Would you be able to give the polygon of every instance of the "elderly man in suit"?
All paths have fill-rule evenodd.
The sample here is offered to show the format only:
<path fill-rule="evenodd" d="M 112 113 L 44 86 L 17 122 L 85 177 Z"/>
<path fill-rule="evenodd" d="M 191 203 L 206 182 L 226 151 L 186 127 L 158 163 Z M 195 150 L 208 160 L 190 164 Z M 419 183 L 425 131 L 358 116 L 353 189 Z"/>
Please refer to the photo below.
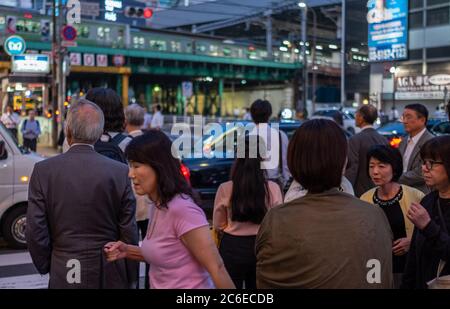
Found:
<path fill-rule="evenodd" d="M 137 264 L 121 262 L 107 263 L 102 254 L 104 244 L 118 238 L 125 242 L 138 243 L 135 213 L 136 204 L 128 174 L 128 168 L 125 164 L 115 161 L 95 152 L 93 145 L 102 135 L 104 124 L 104 117 L 100 108 L 90 101 L 81 100 L 69 110 L 66 126 L 66 135 L 70 148 L 68 152 L 36 164 L 30 180 L 26 235 L 29 249 L 34 265 L 41 274 L 50 273 L 49 288 L 130 288 L 135 286 L 137 278 Z"/>
<path fill-rule="evenodd" d="M 356 195 L 358 197 L 375 186 L 368 174 L 367 153 L 370 148 L 375 145 L 387 145 L 387 140 L 374 129 L 373 125 L 378 116 L 377 108 L 372 105 L 362 105 L 357 111 L 355 117 L 355 122 L 357 127 L 361 128 L 361 132 L 353 136 L 349 139 L 348 152 L 348 161 L 346 173 L 345 175 L 352 184 Z"/>
<path fill-rule="evenodd" d="M 399 180 L 400 183 L 416 188 L 425 193 L 430 192 L 424 181 L 422 173 L 422 161 L 420 157 L 420 149 L 426 142 L 434 137 L 431 133 L 428 132 L 426 126 L 428 118 L 428 111 L 426 107 L 421 104 L 410 104 L 405 107 L 402 117 L 403 123 L 408 136 L 404 138 L 400 144 L 399 149 L 403 158 L 403 173 Z"/>

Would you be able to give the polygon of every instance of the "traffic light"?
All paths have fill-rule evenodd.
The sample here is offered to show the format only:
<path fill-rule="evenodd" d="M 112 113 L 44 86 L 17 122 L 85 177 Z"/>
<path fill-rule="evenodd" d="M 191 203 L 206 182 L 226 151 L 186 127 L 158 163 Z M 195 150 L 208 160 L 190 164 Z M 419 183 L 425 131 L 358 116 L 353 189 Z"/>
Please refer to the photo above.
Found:
<path fill-rule="evenodd" d="M 147 7 L 142 8 L 144 7 L 127 6 L 125 9 L 124 13 L 126 17 L 135 18 L 143 18 L 148 19 L 152 18 L 153 14 L 153 10 L 151 8 Z"/>

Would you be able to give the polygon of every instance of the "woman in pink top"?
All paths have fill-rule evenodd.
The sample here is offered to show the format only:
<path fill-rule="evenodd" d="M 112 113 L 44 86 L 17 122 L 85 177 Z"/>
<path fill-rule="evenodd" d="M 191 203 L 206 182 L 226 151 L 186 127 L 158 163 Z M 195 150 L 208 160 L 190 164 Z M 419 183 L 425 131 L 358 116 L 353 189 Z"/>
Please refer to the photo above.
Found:
<path fill-rule="evenodd" d="M 274 182 L 267 181 L 265 171 L 261 167 L 262 158 L 257 151 L 250 151 L 251 143 L 251 138 L 247 137 L 245 141 L 245 157 L 236 159 L 231 172 L 231 181 L 221 184 L 215 198 L 213 217 L 214 228 L 224 233 L 220 243 L 219 251 L 224 261 L 227 270 L 237 288 L 248 288 L 252 289 L 256 288 L 256 270 L 255 239 L 262 221 L 268 209 L 283 202 L 279 185 Z M 257 147 L 256 142 L 253 147 Z"/>
<path fill-rule="evenodd" d="M 141 247 L 129 245 L 119 241 L 106 244 L 105 251 L 108 261 L 113 261 L 124 258 L 147 262 L 151 265 L 149 275 L 151 288 L 181 289 L 208 288 L 235 288 L 229 276 L 211 236 L 208 223 L 202 210 L 195 204 L 192 190 L 182 174 L 179 160 L 173 157 L 171 153 L 172 143 L 165 134 L 157 130 L 152 130 L 143 135 L 133 139 L 128 146 L 125 153 L 130 163 L 129 176 L 132 180 L 136 193 L 140 195 L 147 195 L 153 203 L 151 222 Z"/>

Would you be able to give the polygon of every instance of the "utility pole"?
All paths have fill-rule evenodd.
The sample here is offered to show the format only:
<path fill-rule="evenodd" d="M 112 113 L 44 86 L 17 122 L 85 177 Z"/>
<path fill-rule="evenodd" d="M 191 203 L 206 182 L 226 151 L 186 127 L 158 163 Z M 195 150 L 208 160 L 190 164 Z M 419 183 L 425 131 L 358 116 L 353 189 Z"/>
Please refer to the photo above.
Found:
<path fill-rule="evenodd" d="M 57 22 L 56 10 L 57 0 L 53 0 L 52 15 L 52 23 L 53 28 L 52 41 L 52 61 L 53 59 L 52 66 L 52 98 L 51 102 L 52 110 L 52 145 L 55 149 L 57 146 L 57 133 L 58 128 L 57 123 L 57 117 L 56 112 L 58 105 L 58 85 L 57 76 L 58 64 L 57 64 L 59 53 L 59 49 L 58 40 L 59 34 Z M 58 12 L 61 14 L 61 11 Z"/>
<path fill-rule="evenodd" d="M 345 80 L 346 66 L 346 0 L 342 0 L 341 24 L 341 105 L 342 109 L 345 105 L 346 99 L 346 91 L 345 86 L 346 78 Z"/>
<path fill-rule="evenodd" d="M 66 83 L 65 84 L 66 77 L 63 71 L 63 67 L 65 56 L 65 51 L 63 53 L 61 41 L 62 43 L 61 33 L 63 25 L 65 21 L 64 7 L 61 0 L 59 0 L 59 4 L 58 29 L 59 27 L 58 34 L 58 99 L 57 104 L 58 102 L 58 107 L 59 115 L 55 115 L 57 120 L 59 117 L 59 126 L 57 122 L 57 127 L 55 143 L 54 145 L 57 147 L 58 134 L 60 129 L 62 129 L 62 125 L 63 121 L 64 113 L 65 89 Z"/>
<path fill-rule="evenodd" d="M 301 107 L 298 111 L 302 111 L 305 118 L 306 112 L 308 93 L 308 71 L 307 52 L 306 54 L 307 46 L 307 9 L 306 5 L 301 7 L 301 32 L 303 45 L 301 50 L 302 54 L 303 61 L 302 76 L 302 102 Z"/>
<path fill-rule="evenodd" d="M 273 55 L 272 30 L 273 32 L 272 25 L 272 18 L 270 14 L 269 13 L 266 17 L 266 46 L 268 57 L 269 59 L 273 59 Z"/>
<path fill-rule="evenodd" d="M 313 7 L 309 10 L 312 12 L 313 16 L 313 42 L 311 50 L 312 62 L 312 112 L 313 114 L 316 110 L 316 98 L 317 78 L 317 72 L 316 74 L 317 69 L 315 64 L 316 62 L 316 49 L 317 27 L 317 15 Z"/>

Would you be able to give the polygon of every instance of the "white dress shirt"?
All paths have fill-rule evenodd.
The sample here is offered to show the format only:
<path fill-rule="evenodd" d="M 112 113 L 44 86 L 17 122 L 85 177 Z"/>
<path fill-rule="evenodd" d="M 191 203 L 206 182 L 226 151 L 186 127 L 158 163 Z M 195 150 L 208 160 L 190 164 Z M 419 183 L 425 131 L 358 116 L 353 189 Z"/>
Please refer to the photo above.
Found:
<path fill-rule="evenodd" d="M 262 162 L 262 166 L 266 169 L 267 177 L 268 179 L 273 180 L 278 179 L 281 175 L 285 185 L 289 179 L 291 175 L 289 169 L 287 165 L 287 153 L 288 145 L 289 141 L 287 135 L 283 131 L 279 131 L 268 124 L 263 123 L 255 126 L 255 128 L 248 135 L 258 135 L 264 141 L 268 155 L 273 157 Z M 281 150 L 282 156 L 281 161 L 282 165 L 281 174 L 280 173 L 279 162 L 280 164 L 279 155 L 279 149 L 280 145 L 279 141 L 281 135 Z M 269 130 L 264 133 L 264 129 Z"/>
<path fill-rule="evenodd" d="M 403 158 L 403 171 L 404 173 L 408 171 L 408 166 L 411 155 L 414 149 L 414 148 L 427 129 L 425 127 L 423 130 L 413 137 L 410 137 L 409 135 L 407 145 Z"/>
<path fill-rule="evenodd" d="M 157 128 L 162 129 L 164 121 L 164 118 L 161 112 L 159 111 L 158 111 L 152 116 L 151 123 L 151 128 Z"/>

